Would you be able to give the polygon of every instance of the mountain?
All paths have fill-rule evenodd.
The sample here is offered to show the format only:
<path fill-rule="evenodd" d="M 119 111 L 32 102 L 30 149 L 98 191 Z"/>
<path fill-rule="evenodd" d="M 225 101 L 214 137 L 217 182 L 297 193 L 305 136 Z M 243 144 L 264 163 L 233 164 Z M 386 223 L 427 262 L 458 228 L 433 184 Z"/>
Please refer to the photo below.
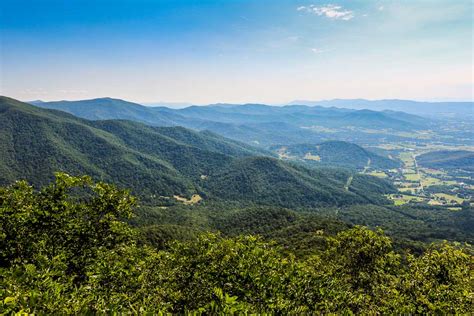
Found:
<path fill-rule="evenodd" d="M 40 107 L 61 110 L 83 118 L 92 120 L 119 119 L 131 120 L 154 126 L 181 126 L 198 130 L 208 130 L 236 140 L 263 147 L 280 144 L 317 143 L 325 140 L 334 139 L 355 142 L 371 143 L 389 139 L 395 141 L 409 140 L 411 135 L 417 131 L 431 128 L 431 122 L 424 118 L 402 112 L 386 111 L 358 110 L 318 106 L 292 105 L 279 107 L 260 104 L 217 104 L 205 106 L 192 106 L 181 109 L 173 109 L 165 107 L 148 107 L 118 99 L 102 98 L 93 100 L 48 102 L 34 103 Z M 381 130 L 385 133 L 374 133 L 373 130 Z M 402 131 L 404 136 L 399 136 Z"/>
<path fill-rule="evenodd" d="M 417 162 L 422 166 L 430 168 L 451 169 L 461 169 L 470 171 L 474 172 L 474 151 L 455 150 L 457 151 L 436 151 L 430 152 L 417 156 Z"/>
<path fill-rule="evenodd" d="M 180 116 L 167 111 L 159 111 L 160 107 L 153 108 L 130 102 L 118 99 L 108 98 L 97 98 L 97 99 L 73 101 L 36 102 L 31 103 L 39 107 L 64 111 L 85 119 L 92 120 L 121 119 L 136 121 L 155 126 L 171 126 L 182 125 L 182 121 L 186 121 L 186 118 Z"/>
<path fill-rule="evenodd" d="M 149 203 L 158 203 L 177 195 L 188 197 L 199 193 L 205 200 L 234 201 L 251 201 L 258 204 L 303 206 L 351 204 L 355 203 L 384 202 L 381 194 L 394 190 L 388 183 L 371 177 L 357 181 L 347 189 L 345 184 L 352 174 L 346 171 L 316 171 L 291 165 L 270 157 L 254 157 L 268 152 L 213 134 L 208 131 L 198 132 L 179 127 L 154 127 L 131 121 L 119 120 L 88 121 L 60 111 L 43 109 L 5 97 L 0 97 L 0 185 L 9 184 L 18 179 L 26 179 L 38 186 L 49 182 L 57 170 L 76 175 L 84 174 L 130 188 Z M 282 194 L 291 191 L 291 196 Z"/>
<path fill-rule="evenodd" d="M 304 105 L 313 106 L 336 107 L 340 107 L 354 109 L 366 109 L 379 111 L 386 110 L 400 111 L 418 115 L 430 116 L 451 115 L 468 115 L 472 117 L 474 114 L 474 102 L 426 102 L 394 99 L 386 100 L 347 99 L 335 99 L 333 100 L 314 101 L 302 100 L 296 100 L 289 103 L 291 105 Z"/>
<path fill-rule="evenodd" d="M 400 167 L 400 162 L 377 154 L 369 151 L 355 144 L 341 141 L 327 141 L 317 144 L 299 144 L 283 146 L 273 146 L 271 150 L 288 159 L 299 160 L 319 165 L 326 165 L 339 166 L 360 169 L 367 167 L 382 169 L 390 169 Z"/>
<path fill-rule="evenodd" d="M 143 105 L 151 107 L 160 107 L 175 108 L 175 109 L 179 108 L 183 108 L 188 107 L 193 105 L 191 103 L 183 102 L 148 102 L 146 103 L 140 103 Z"/>

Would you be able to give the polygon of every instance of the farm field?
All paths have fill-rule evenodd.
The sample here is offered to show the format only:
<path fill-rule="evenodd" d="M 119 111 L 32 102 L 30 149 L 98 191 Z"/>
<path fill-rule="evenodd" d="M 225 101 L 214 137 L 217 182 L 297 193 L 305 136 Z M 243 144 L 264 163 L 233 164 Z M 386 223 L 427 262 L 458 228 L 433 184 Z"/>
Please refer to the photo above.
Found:
<path fill-rule="evenodd" d="M 459 175 L 457 171 L 420 167 L 417 161 L 417 156 L 421 155 L 428 152 L 438 150 L 460 150 L 473 149 L 468 146 L 427 145 L 423 146 L 418 146 L 414 144 L 381 144 L 378 148 L 389 151 L 391 156 L 397 158 L 402 162 L 402 166 L 398 169 L 384 170 L 368 170 L 364 173 L 392 181 L 399 190 L 399 194 L 391 194 L 386 196 L 396 205 L 402 205 L 410 203 L 424 203 L 435 206 L 444 206 L 453 211 L 459 210 L 464 203 L 472 203 L 474 185 L 472 183 L 473 178 L 469 175 Z"/>
<path fill-rule="evenodd" d="M 388 176 L 385 172 L 381 171 L 372 171 L 367 174 L 381 178 L 388 178 Z"/>
<path fill-rule="evenodd" d="M 393 201 L 396 206 L 402 205 L 406 204 L 410 202 L 423 202 L 425 199 L 421 197 L 412 195 L 400 194 L 391 194 L 386 196 Z"/>

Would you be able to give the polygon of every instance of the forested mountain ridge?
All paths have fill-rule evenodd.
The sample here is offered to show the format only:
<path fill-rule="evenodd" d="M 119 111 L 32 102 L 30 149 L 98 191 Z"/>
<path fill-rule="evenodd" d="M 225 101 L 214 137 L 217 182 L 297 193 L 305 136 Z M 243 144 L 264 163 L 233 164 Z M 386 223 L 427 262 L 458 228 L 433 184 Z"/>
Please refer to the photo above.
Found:
<path fill-rule="evenodd" d="M 380 194 L 393 192 L 393 187 L 383 180 L 355 177 L 352 185 L 346 188 L 346 182 L 353 175 L 346 171 L 314 171 L 271 158 L 245 158 L 267 153 L 261 150 L 206 132 L 197 132 L 178 127 L 154 127 L 134 122 L 119 120 L 92 121 L 76 118 L 66 113 L 53 110 L 41 109 L 3 96 L 0 100 L 0 118 L 2 133 L 0 146 L 2 171 L 0 180 L 3 185 L 19 179 L 26 179 L 37 185 L 48 183 L 55 171 L 64 171 L 74 174 L 88 174 L 97 179 L 107 180 L 130 188 L 139 195 L 152 201 L 164 196 L 169 198 L 178 195 L 189 197 L 193 194 L 199 194 L 207 199 L 248 201 L 259 204 L 288 206 L 291 200 L 295 207 L 360 203 L 385 202 Z M 286 201 L 283 192 L 289 198 L 288 192 L 292 192 L 290 200 Z M 263 163 L 259 168 L 255 168 L 255 163 Z M 246 179 L 243 174 L 250 174 Z"/>
<path fill-rule="evenodd" d="M 154 111 L 159 108 L 151 108 L 139 104 L 118 99 L 108 98 L 97 98 L 97 99 L 74 101 L 32 102 L 30 103 L 41 108 L 55 109 L 67 112 L 79 117 L 91 120 L 123 119 L 141 122 L 152 125 L 159 126 L 173 126 L 178 125 L 181 120 L 187 120 L 179 115 L 174 115 L 170 112 Z"/>
<path fill-rule="evenodd" d="M 205 132 L 199 133 L 179 127 L 167 128 L 155 128 L 128 121 L 86 121 L 60 111 L 42 110 L 8 98 L 1 98 L 0 103 L 2 111 L 1 116 L 4 141 L 1 147 L 4 152 L 2 166 L 11 167 L 3 173 L 3 183 L 10 182 L 24 176 L 37 185 L 42 184 L 53 176 L 53 171 L 64 170 L 74 173 L 87 173 L 93 176 L 106 179 L 136 187 L 139 183 L 133 183 L 133 179 L 139 179 L 143 183 L 140 187 L 153 183 L 153 178 L 164 179 L 175 189 L 174 193 L 186 193 L 187 188 L 195 187 L 177 171 L 184 168 L 195 173 L 206 172 L 216 164 L 223 164 L 231 160 L 231 156 L 238 157 L 249 155 L 262 154 L 260 150 Z M 122 177 L 112 177 L 118 169 Z M 162 188 L 168 195 L 174 192 Z"/>
<path fill-rule="evenodd" d="M 474 151 L 458 150 L 445 151 L 434 151 L 430 152 L 417 156 L 417 160 L 420 165 L 425 166 L 430 168 L 453 169 L 461 169 L 470 171 L 474 172 Z"/>

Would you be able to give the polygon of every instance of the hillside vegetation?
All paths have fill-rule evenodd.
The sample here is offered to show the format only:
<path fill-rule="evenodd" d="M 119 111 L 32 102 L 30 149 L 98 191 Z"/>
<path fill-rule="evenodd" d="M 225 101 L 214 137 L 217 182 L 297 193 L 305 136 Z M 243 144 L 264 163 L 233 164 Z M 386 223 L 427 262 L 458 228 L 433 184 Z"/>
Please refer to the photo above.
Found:
<path fill-rule="evenodd" d="M 224 199 L 254 202 L 264 201 L 266 205 L 278 205 L 287 207 L 339 205 L 361 203 L 383 203 L 382 193 L 395 192 L 394 187 L 388 182 L 371 177 L 366 177 L 347 171 L 339 169 L 308 169 L 304 167 L 289 164 L 275 159 L 263 157 L 250 157 L 238 160 L 211 176 L 214 181 L 206 181 L 203 186 Z M 350 177 L 354 177 L 351 184 L 347 189 L 345 185 Z"/>

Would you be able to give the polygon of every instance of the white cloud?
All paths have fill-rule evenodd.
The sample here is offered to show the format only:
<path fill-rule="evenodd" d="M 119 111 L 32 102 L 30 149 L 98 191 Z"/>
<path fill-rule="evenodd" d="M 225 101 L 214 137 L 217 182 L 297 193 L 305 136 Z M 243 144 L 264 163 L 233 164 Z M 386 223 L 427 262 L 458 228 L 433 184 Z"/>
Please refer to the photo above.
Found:
<path fill-rule="evenodd" d="M 330 19 L 339 19 L 347 21 L 353 19 L 354 15 L 353 11 L 349 10 L 345 10 L 342 6 L 329 4 L 330 5 L 320 6 L 311 5 L 307 6 L 301 6 L 297 8 L 297 11 L 304 11 L 315 14 L 319 16 L 324 16 Z"/>
<path fill-rule="evenodd" d="M 325 52 L 326 50 L 318 48 L 311 48 L 311 50 L 313 53 L 318 54 Z"/>
<path fill-rule="evenodd" d="M 86 90 L 59 90 L 59 93 L 66 94 L 85 94 L 89 92 Z"/>
<path fill-rule="evenodd" d="M 384 6 L 379 6 L 378 9 L 379 11 L 383 11 L 384 10 Z"/>
<path fill-rule="evenodd" d="M 36 89 L 28 89 L 20 91 L 21 94 L 26 95 L 46 95 L 49 93 L 42 88 L 38 88 Z"/>

